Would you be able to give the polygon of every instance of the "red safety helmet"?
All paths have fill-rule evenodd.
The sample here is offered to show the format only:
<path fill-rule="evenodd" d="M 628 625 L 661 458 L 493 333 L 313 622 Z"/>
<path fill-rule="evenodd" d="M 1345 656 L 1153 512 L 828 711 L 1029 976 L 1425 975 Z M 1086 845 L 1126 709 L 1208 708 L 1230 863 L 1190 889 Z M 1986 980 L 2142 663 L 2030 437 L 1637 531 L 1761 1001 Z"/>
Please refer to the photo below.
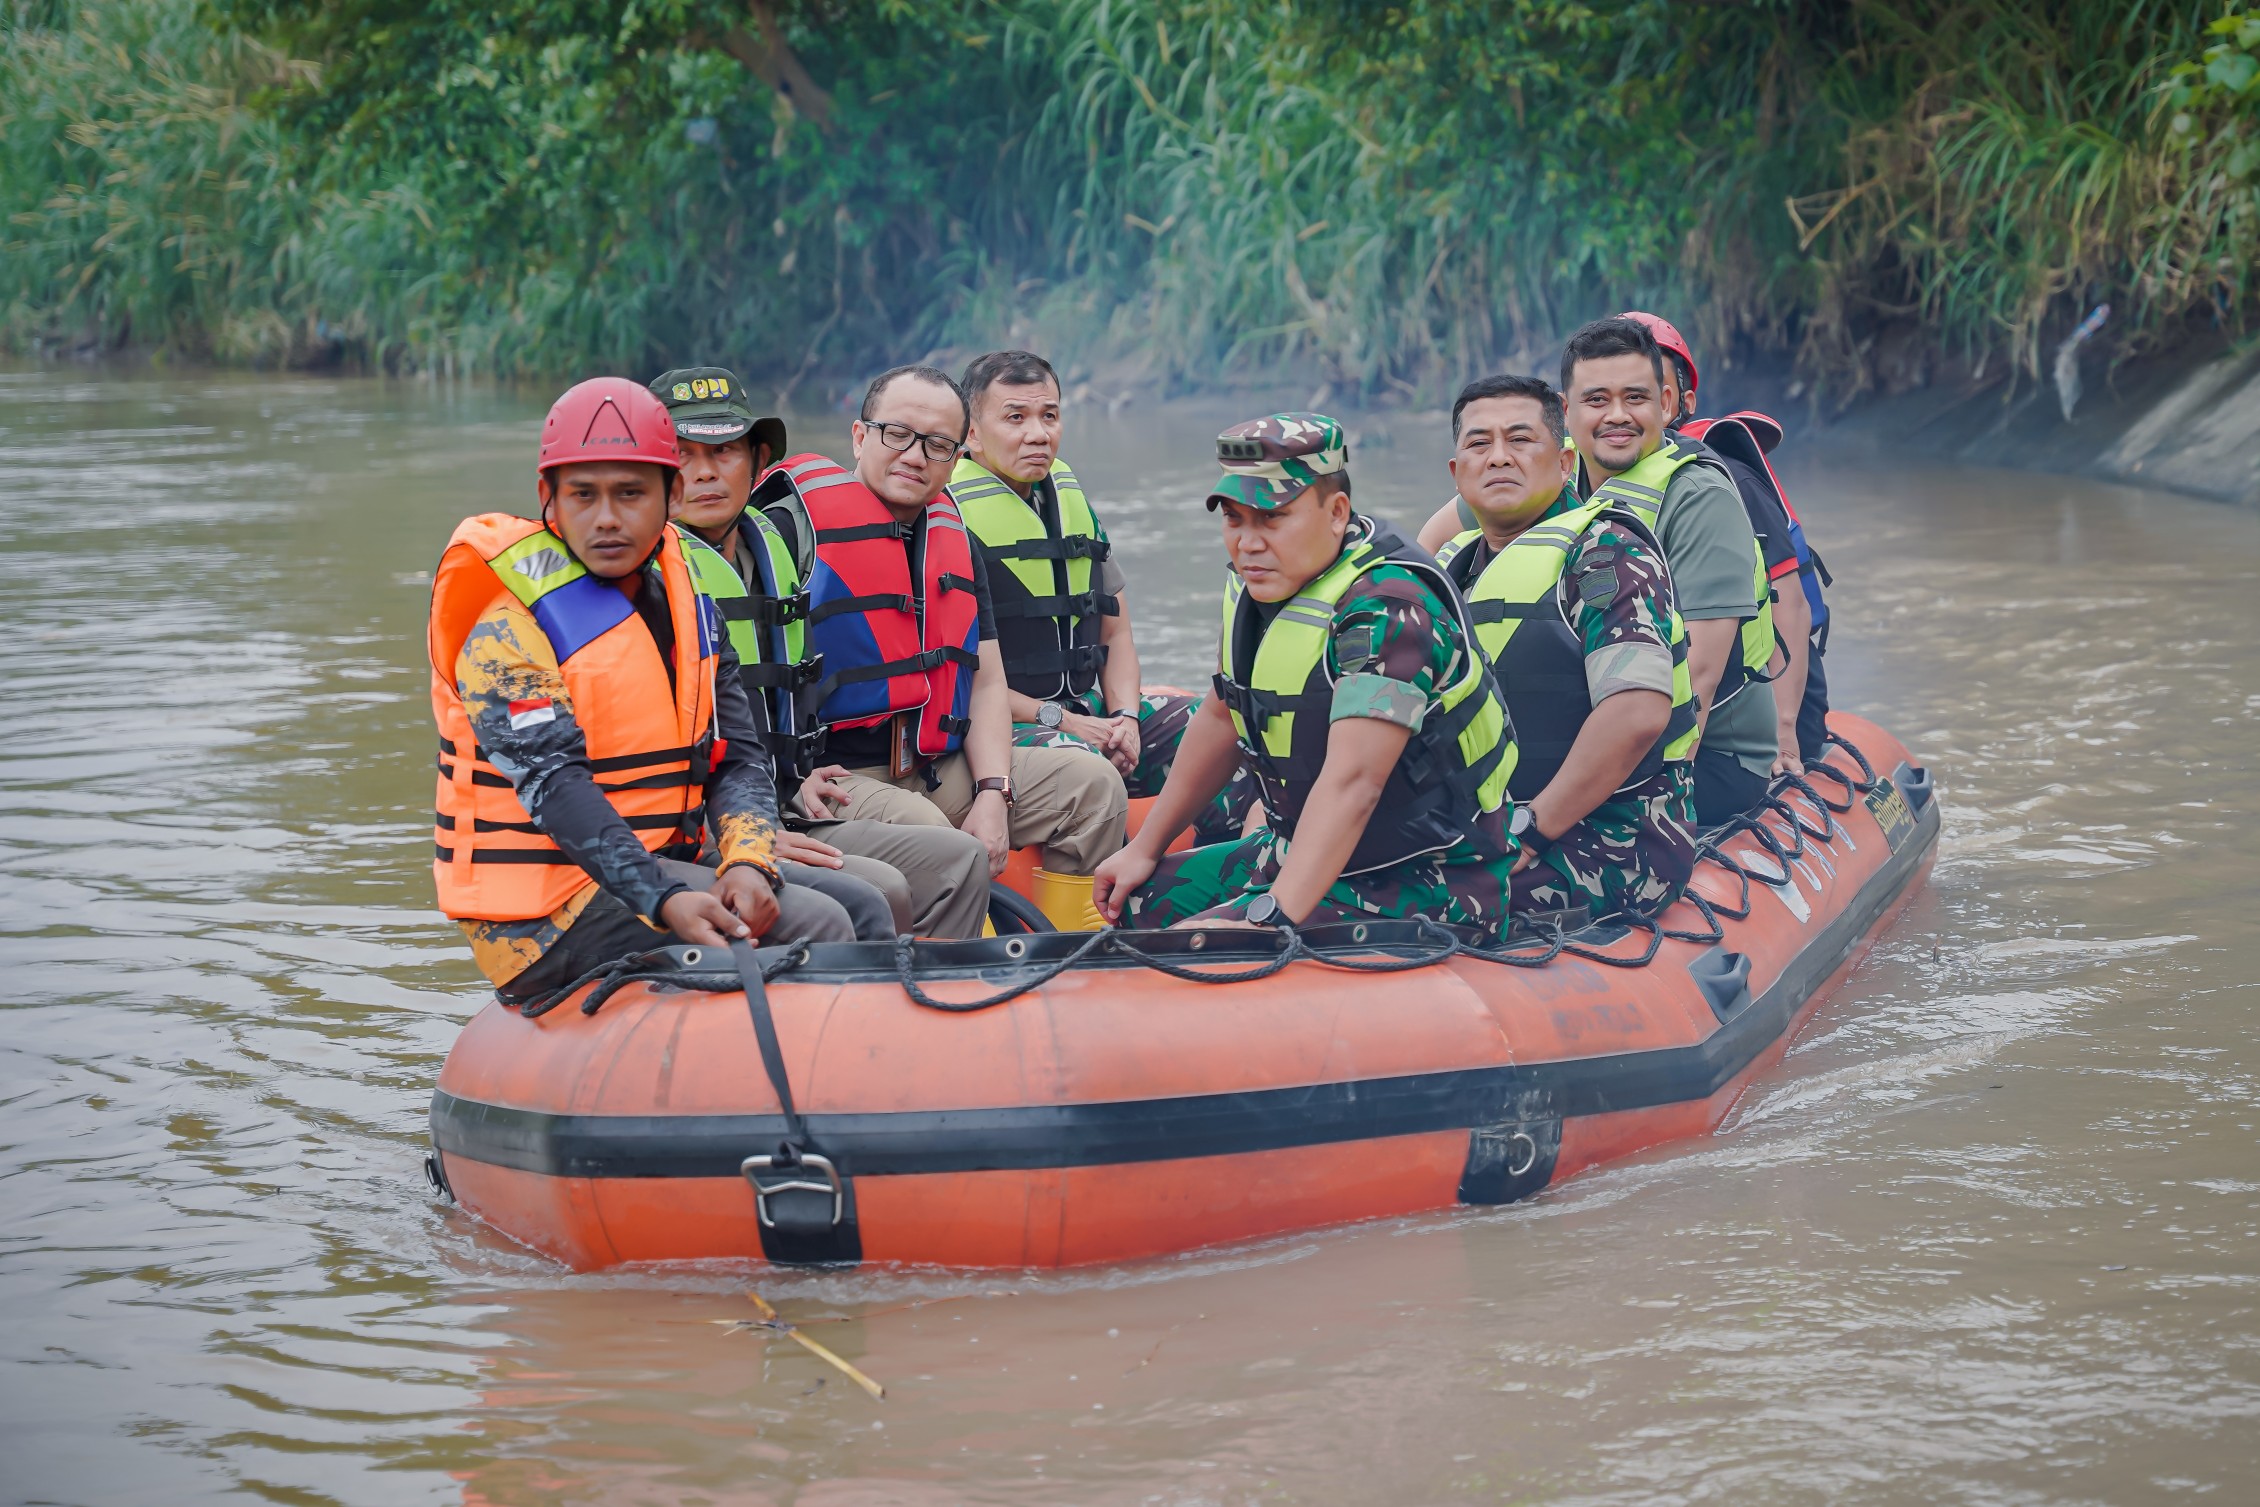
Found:
<path fill-rule="evenodd" d="M 1687 375 L 1687 397 L 1692 398 L 1699 386 L 1699 373 L 1689 345 L 1676 328 L 1671 323 L 1656 315 L 1641 311 L 1625 311 L 1620 317 L 1637 322 L 1649 330 L 1664 351 L 1675 356 L 1684 364 Z"/>
<path fill-rule="evenodd" d="M 679 472 L 685 463 L 667 407 L 643 385 L 624 378 L 606 377 L 581 382 L 564 393 L 553 405 L 545 422 L 536 469 L 545 474 L 554 467 L 578 462 L 613 461 L 656 464 Z"/>

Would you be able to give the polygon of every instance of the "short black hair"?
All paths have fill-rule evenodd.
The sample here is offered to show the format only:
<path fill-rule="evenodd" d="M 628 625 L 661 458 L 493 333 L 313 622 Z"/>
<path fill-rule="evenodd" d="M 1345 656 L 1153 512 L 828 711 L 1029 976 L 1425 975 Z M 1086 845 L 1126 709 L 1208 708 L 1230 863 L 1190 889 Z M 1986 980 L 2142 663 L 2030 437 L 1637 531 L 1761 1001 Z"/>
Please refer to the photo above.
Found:
<path fill-rule="evenodd" d="M 869 422 L 873 406 L 886 389 L 900 378 L 914 378 L 942 387 L 958 397 L 964 417 L 960 440 L 970 428 L 970 407 L 963 389 L 947 374 L 934 366 L 923 364 L 904 364 L 887 370 L 871 382 L 859 408 L 858 419 Z"/>
<path fill-rule="evenodd" d="M 1057 372 L 1047 360 L 1031 352 L 1012 350 L 982 354 L 969 363 L 959 381 L 960 388 L 969 403 L 983 395 L 991 386 L 1001 383 L 1009 385 L 1032 385 L 1048 379 L 1057 394 L 1063 391 Z"/>
<path fill-rule="evenodd" d="M 1474 402 L 1499 397 L 1523 397 L 1537 402 L 1550 437 L 1559 445 L 1566 436 L 1566 413 L 1562 393 L 1536 376 L 1502 374 L 1475 379 L 1462 388 L 1451 410 L 1452 435 L 1456 443 L 1461 433 L 1463 411 Z"/>
<path fill-rule="evenodd" d="M 1650 330 L 1639 322 L 1620 316 L 1591 321 L 1574 333 L 1564 348 L 1561 369 L 1561 388 L 1565 393 L 1571 390 L 1574 368 L 1579 360 L 1628 355 L 1644 355 L 1652 365 L 1659 394 L 1665 382 L 1662 351 Z"/>

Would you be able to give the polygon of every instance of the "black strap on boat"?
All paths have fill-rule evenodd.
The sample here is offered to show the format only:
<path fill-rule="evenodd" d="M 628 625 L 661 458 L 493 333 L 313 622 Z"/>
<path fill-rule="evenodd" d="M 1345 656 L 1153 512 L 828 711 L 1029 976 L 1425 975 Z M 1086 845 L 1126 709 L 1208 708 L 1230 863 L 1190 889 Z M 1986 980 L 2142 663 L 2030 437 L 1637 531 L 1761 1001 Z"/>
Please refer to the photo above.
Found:
<path fill-rule="evenodd" d="M 786 1138 L 779 1150 L 796 1156 L 808 1146 L 807 1128 L 796 1107 L 765 987 L 766 981 L 752 941 L 741 938 L 730 943 L 730 952 L 744 993 L 765 1071 L 778 1098 L 786 1127 Z"/>
<path fill-rule="evenodd" d="M 752 1189 L 764 1258 L 779 1264 L 804 1265 L 853 1264 L 861 1260 L 860 1238 L 854 1212 L 852 1187 L 834 1160 L 816 1149 L 806 1123 L 796 1105 L 766 989 L 767 975 L 751 940 L 736 939 L 729 948 L 739 984 L 745 998 L 765 1072 L 777 1097 L 786 1131 L 773 1152 L 746 1156 L 739 1169 Z M 795 966 L 808 955 L 805 942 L 788 955 L 787 966 Z"/>

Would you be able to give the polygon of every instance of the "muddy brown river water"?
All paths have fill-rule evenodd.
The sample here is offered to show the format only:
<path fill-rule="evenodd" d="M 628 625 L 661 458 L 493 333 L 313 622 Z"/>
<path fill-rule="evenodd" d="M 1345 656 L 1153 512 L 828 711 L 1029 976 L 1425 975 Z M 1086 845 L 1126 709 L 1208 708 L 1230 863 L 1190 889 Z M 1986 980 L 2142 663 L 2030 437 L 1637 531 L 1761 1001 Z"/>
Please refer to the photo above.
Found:
<path fill-rule="evenodd" d="M 1921 444 L 1792 461 L 1788 477 L 1836 572 L 1838 700 L 1893 727 L 1938 774 L 1947 820 L 1934 879 L 1715 1139 L 1617 1164 L 1515 1207 L 1362 1226 L 1134 1267 L 1041 1275 L 758 1275 L 759 1289 L 889 1386 L 876 1404 L 794 1346 L 725 1331 L 748 1312 L 745 1271 L 691 1268 L 568 1276 L 434 1201 L 420 1171 L 432 1077 L 482 992 L 458 937 L 429 904 L 430 737 L 421 645 L 425 574 L 458 515 L 528 501 L 536 399 L 365 382 L 0 372 L 0 1491 L 9 1503 L 691 1503 L 2046 1502 L 2260 1501 L 2260 930 L 2260 516 L 2159 494 L 1924 462 Z M 1071 418 L 1070 450 L 1123 552 L 1150 677 L 1199 681 L 1210 649 L 1219 554 L 1199 498 L 1217 413 Z M 1400 418 L 1358 431 L 1359 501 L 1411 522 L 1442 492 L 1440 422 Z M 799 440 L 833 446 L 844 419 L 803 420 Z"/>

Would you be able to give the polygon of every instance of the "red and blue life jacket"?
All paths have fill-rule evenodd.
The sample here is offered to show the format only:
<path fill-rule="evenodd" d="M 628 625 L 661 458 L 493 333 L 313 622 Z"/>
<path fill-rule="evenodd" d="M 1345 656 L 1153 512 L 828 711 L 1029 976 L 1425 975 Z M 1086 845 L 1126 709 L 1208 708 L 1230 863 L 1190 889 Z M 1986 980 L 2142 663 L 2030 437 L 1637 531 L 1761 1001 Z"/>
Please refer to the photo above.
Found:
<path fill-rule="evenodd" d="M 821 656 L 825 674 L 803 694 L 814 721 L 827 726 L 858 727 L 877 725 L 896 713 L 918 710 L 916 752 L 934 759 L 959 749 L 966 729 L 979 643 L 978 600 L 970 535 L 947 493 L 937 496 L 916 522 L 902 522 L 851 473 L 820 456 L 799 454 L 780 463 L 802 500 L 814 531 L 814 560 L 807 586 L 811 648 Z"/>
<path fill-rule="evenodd" d="M 1825 645 L 1829 611 L 1821 587 L 1833 583 L 1826 566 L 1808 542 L 1799 517 L 1770 464 L 1769 453 L 1783 438 L 1782 426 L 1769 416 L 1755 411 L 1742 411 L 1714 419 L 1691 420 L 1679 427 L 1679 432 L 1748 467 L 1768 490 L 1788 520 L 1790 541 L 1798 564 L 1800 580 L 1810 611 L 1813 631 Z"/>

